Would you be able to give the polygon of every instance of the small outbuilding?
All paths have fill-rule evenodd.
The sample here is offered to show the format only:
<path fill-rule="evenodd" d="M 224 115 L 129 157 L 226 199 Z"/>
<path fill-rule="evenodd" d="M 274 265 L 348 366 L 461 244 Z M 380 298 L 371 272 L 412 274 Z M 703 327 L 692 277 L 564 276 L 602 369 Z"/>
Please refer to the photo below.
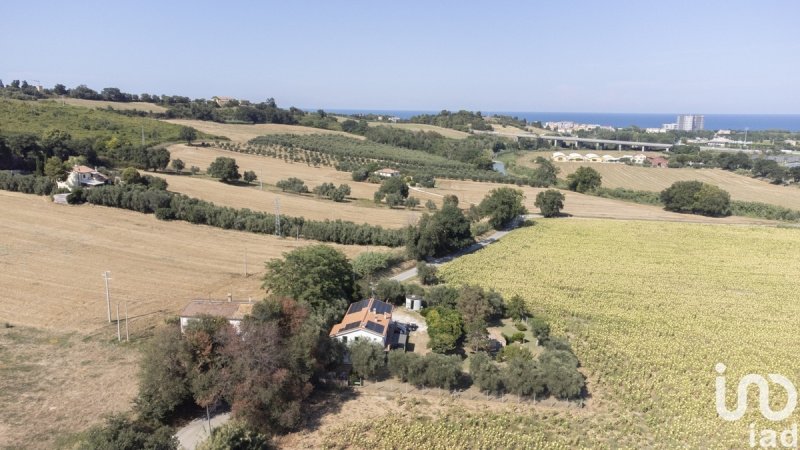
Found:
<path fill-rule="evenodd" d="M 375 174 L 381 177 L 388 178 L 400 176 L 400 172 L 397 170 L 390 168 L 384 168 L 375 172 Z"/>

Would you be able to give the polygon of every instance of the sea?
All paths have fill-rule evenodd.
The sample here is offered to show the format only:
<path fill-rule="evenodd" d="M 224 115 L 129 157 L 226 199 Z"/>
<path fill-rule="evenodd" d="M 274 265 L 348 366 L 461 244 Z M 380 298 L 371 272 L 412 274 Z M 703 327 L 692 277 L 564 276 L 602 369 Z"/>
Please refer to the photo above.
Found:
<path fill-rule="evenodd" d="M 576 123 L 591 124 L 621 128 L 636 126 L 641 128 L 660 127 L 664 124 L 677 122 L 678 113 L 593 113 L 571 112 L 520 112 L 482 111 L 483 116 L 496 115 L 507 115 L 525 119 L 530 122 L 571 121 Z M 728 129 L 733 130 L 783 130 L 795 132 L 800 131 L 800 114 L 704 114 L 705 129 L 710 130 Z M 440 111 L 378 110 L 332 109 L 325 111 L 341 114 L 374 114 L 394 116 L 404 119 L 421 114 L 436 114 Z"/>

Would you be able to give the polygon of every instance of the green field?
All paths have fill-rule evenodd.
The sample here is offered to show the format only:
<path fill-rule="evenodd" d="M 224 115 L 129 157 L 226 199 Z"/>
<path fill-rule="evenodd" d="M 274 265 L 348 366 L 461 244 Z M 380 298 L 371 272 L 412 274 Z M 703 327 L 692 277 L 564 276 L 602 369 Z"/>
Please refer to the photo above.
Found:
<path fill-rule="evenodd" d="M 751 390 L 751 407 L 739 422 L 726 422 L 718 418 L 715 407 L 715 364 L 722 362 L 728 366 L 728 408 L 735 406 L 735 386 L 742 375 L 779 373 L 800 385 L 798 358 L 800 309 L 796 294 L 800 288 L 800 231 L 780 228 L 621 221 L 553 219 L 537 221 L 535 225 L 515 232 L 478 253 L 464 257 L 443 267 L 440 272 L 449 283 L 471 282 L 499 290 L 506 297 L 522 294 L 536 313 L 550 319 L 555 333 L 568 335 L 588 377 L 590 397 L 582 413 L 546 418 L 546 412 L 525 412 L 527 421 L 531 416 L 548 424 L 548 447 L 641 448 L 747 448 L 750 422 L 780 430 L 798 421 L 798 410 L 786 422 L 770 424 L 760 417 L 755 399 L 755 390 Z M 464 426 L 477 433 L 473 445 L 492 444 L 497 431 L 490 413 L 481 421 L 472 421 Z M 444 425 L 418 423 L 392 426 L 394 434 L 413 433 Z M 446 446 L 448 435 L 433 433 L 426 442 L 426 447 Z M 519 427 L 516 432 L 536 441 L 542 437 L 542 429 Z M 786 395 L 776 386 L 773 390 L 773 410 L 784 406 Z M 363 431 L 378 448 L 389 442 L 373 442 L 383 433 Z"/>
<path fill-rule="evenodd" d="M 143 131 L 147 145 L 179 140 L 180 126 L 148 118 L 130 117 L 108 111 L 85 107 L 65 105 L 49 101 L 26 102 L 11 100 L 0 100 L 0 134 L 18 134 L 27 133 L 40 136 L 47 130 L 56 129 L 67 131 L 74 139 L 89 138 L 117 139 L 115 145 L 140 144 Z"/>

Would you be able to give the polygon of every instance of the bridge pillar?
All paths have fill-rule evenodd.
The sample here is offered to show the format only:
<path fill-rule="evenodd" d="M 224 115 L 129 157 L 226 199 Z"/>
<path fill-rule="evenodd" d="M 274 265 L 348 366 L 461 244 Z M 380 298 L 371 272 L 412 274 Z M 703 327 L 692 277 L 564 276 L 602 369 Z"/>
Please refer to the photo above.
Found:
<path fill-rule="evenodd" d="M 645 152 L 646 147 L 643 145 L 642 146 L 642 152 Z"/>
<path fill-rule="evenodd" d="M 622 144 L 619 144 L 618 147 L 618 151 L 622 151 Z"/>
<path fill-rule="evenodd" d="M 600 143 L 599 142 L 595 144 L 595 149 L 598 150 L 599 150 L 600 146 Z"/>

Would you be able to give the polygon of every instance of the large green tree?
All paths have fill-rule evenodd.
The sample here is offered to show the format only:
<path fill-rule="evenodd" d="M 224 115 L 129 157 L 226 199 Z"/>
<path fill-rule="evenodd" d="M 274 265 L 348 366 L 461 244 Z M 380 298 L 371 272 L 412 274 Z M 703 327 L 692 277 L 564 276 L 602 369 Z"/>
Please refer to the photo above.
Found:
<path fill-rule="evenodd" d="M 438 353 L 444 353 L 452 351 L 456 348 L 457 343 L 463 334 L 463 320 L 461 316 L 457 311 L 448 308 L 438 307 L 433 308 L 426 308 L 424 311 L 430 339 L 428 345 L 431 350 Z"/>
<path fill-rule="evenodd" d="M 601 186 L 602 178 L 600 174 L 594 169 L 590 167 L 581 166 L 574 172 L 567 176 L 567 183 L 570 190 L 582 193 L 591 191 Z"/>
<path fill-rule="evenodd" d="M 385 366 L 385 354 L 383 345 L 364 339 L 353 342 L 349 347 L 349 352 L 353 370 L 358 374 L 369 379 L 375 379 Z"/>
<path fill-rule="evenodd" d="M 493 190 L 482 200 L 478 208 L 481 215 L 489 217 L 489 222 L 494 229 L 499 229 L 506 225 L 519 216 L 525 213 L 526 209 L 523 204 L 524 195 L 522 191 L 506 187 L 502 187 Z"/>
<path fill-rule="evenodd" d="M 442 256 L 474 243 L 470 229 L 470 223 L 463 213 L 455 204 L 448 202 L 438 211 L 432 215 L 424 214 L 420 220 L 418 227 L 410 228 L 407 238 L 407 249 L 410 256 L 416 259 L 422 259 L 433 256 Z"/>
<path fill-rule="evenodd" d="M 266 263 L 266 271 L 263 286 L 268 292 L 274 295 L 292 298 L 310 305 L 313 311 L 327 322 L 337 320 L 343 312 L 349 302 L 353 300 L 356 291 L 353 273 L 353 268 L 347 258 L 341 251 L 329 246 L 319 244 L 300 248 L 285 254 L 282 259 L 274 259 Z"/>
<path fill-rule="evenodd" d="M 193 128 L 186 126 L 182 126 L 179 132 L 179 135 L 181 139 L 186 141 L 188 145 L 191 145 L 191 142 L 197 138 L 197 131 Z"/>
<path fill-rule="evenodd" d="M 217 157 L 208 167 L 207 172 L 211 177 L 218 178 L 223 182 L 227 182 L 237 180 L 241 178 L 241 174 L 238 172 L 239 167 L 234 159 L 229 157 Z"/>

